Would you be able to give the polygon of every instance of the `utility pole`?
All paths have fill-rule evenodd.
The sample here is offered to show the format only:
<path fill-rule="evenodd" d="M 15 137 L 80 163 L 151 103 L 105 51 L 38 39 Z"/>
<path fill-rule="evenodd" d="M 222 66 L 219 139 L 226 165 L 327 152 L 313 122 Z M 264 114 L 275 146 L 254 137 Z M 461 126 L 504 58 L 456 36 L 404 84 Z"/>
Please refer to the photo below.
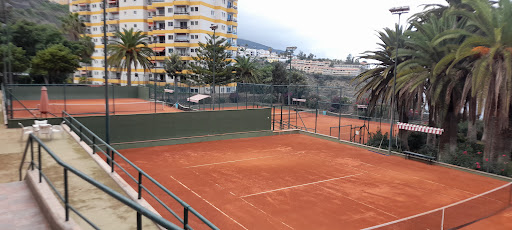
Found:
<path fill-rule="evenodd" d="M 214 49 L 213 71 L 213 85 L 212 98 L 212 102 L 213 110 L 215 110 L 215 103 L 214 99 L 215 95 L 215 86 L 216 68 L 216 54 Z M 215 49 L 216 40 L 216 36 L 215 33 L 217 28 L 218 30 L 218 25 L 214 25 L 212 24 L 210 28 L 213 30 L 213 43 L 214 47 L 213 48 Z"/>
<path fill-rule="evenodd" d="M 394 115 L 395 109 L 394 109 L 396 90 L 396 79 L 397 75 L 398 57 L 399 39 L 398 30 L 400 27 L 400 21 L 401 15 L 409 12 L 410 8 L 409 6 L 401 6 L 403 7 L 399 7 L 391 8 L 389 11 L 393 14 L 398 14 L 398 22 L 395 33 L 396 35 L 396 51 L 395 62 L 394 75 L 394 79 L 393 92 L 391 100 L 391 109 L 390 134 L 389 139 L 388 154 L 391 154 L 392 142 L 393 133 L 394 119 Z"/>
<path fill-rule="evenodd" d="M 105 95 L 105 140 L 107 144 L 110 144 L 110 117 L 109 104 L 108 73 L 108 68 L 107 57 L 108 53 L 107 48 L 107 33 L 106 35 L 107 30 L 106 15 L 107 17 L 106 10 L 107 1 L 103 0 L 103 32 L 104 52 L 104 73 Z M 112 160 L 114 155 L 109 149 L 108 150 L 107 148 L 107 153 L 108 155 L 110 151 L 110 156 Z M 113 162 L 110 162 L 112 171 L 114 170 L 114 166 Z"/>

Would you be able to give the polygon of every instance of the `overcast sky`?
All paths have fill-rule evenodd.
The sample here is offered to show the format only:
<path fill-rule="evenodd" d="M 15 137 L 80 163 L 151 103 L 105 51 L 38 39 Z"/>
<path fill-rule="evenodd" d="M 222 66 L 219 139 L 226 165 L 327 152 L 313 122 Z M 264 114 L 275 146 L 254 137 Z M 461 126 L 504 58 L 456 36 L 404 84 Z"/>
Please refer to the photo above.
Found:
<path fill-rule="evenodd" d="M 376 33 L 386 27 L 393 27 L 399 17 L 388 12 L 390 8 L 400 6 L 411 6 L 411 13 L 402 16 L 402 26 L 412 14 L 423 11 L 423 4 L 446 4 L 445 0 L 315 0 L 239 0 L 238 4 L 239 8 L 238 21 L 239 25 L 238 30 L 239 38 L 246 39 L 283 50 L 288 46 L 297 46 L 296 55 L 300 51 L 314 54 L 318 57 L 345 59 L 349 53 L 358 56 L 364 51 L 376 49 L 378 40 Z"/>

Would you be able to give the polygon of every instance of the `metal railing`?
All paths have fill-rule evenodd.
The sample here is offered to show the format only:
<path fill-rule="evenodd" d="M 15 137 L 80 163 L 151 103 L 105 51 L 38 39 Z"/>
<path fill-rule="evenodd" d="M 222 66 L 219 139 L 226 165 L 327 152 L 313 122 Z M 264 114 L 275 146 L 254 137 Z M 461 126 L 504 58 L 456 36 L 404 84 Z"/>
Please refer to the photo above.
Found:
<path fill-rule="evenodd" d="M 211 229 L 220 229 L 200 214 L 194 209 L 186 203 L 133 163 L 104 141 L 73 117 L 64 111 L 63 112 L 63 119 L 73 132 L 75 132 L 82 141 L 89 145 L 92 149 L 92 153 L 96 155 L 96 152 L 102 153 L 110 165 L 112 173 L 114 172 L 116 166 L 124 172 L 131 180 L 137 184 L 138 199 L 142 199 L 142 192 L 144 191 L 154 199 L 179 221 L 183 224 L 184 229 L 193 229 L 189 225 L 189 213 L 193 214 L 197 218 Z M 181 217 L 159 198 L 144 185 L 143 184 L 143 177 L 145 181 L 149 181 L 153 185 L 157 187 L 166 194 L 171 197 L 183 207 L 183 218 Z M 118 163 L 118 157 L 119 158 L 137 171 L 137 179 Z"/>
<path fill-rule="evenodd" d="M 39 183 L 42 183 L 43 178 L 61 201 L 63 202 L 65 210 L 65 220 L 69 222 L 69 215 L 71 210 L 73 212 L 79 217 L 95 229 L 101 229 L 81 213 L 69 203 L 70 199 L 69 189 L 68 172 L 70 172 L 114 198 L 137 212 L 137 229 L 142 229 L 142 215 L 153 221 L 157 224 L 168 229 L 182 229 L 171 222 L 143 207 L 139 204 L 104 185 L 64 162 L 35 135 L 34 134 L 30 134 L 27 141 L 19 169 L 19 179 L 22 180 L 22 171 L 26 156 L 30 148 L 30 156 L 31 158 L 27 170 L 32 170 L 37 169 L 39 172 Z M 56 188 L 54 184 L 44 172 L 41 161 L 43 150 L 44 150 L 64 169 L 63 173 L 64 179 L 64 195 Z M 37 145 L 37 156 L 35 156 L 34 145 L 35 141 Z"/>

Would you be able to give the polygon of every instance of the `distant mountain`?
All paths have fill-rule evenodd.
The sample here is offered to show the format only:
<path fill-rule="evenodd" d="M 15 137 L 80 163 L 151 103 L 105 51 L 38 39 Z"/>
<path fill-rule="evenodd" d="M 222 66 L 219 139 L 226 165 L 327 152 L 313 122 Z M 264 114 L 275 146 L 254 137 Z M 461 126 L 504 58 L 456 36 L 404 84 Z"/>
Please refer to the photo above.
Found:
<path fill-rule="evenodd" d="M 6 3 L 6 8 L 9 23 L 13 23 L 19 20 L 25 20 L 33 22 L 40 24 L 55 24 L 60 27 L 60 22 L 59 18 L 69 14 L 69 5 L 63 5 L 45 0 L 4 0 Z M 1 6 L 0 7 L 0 22 L 4 23 L 4 19 L 3 12 Z"/>
<path fill-rule="evenodd" d="M 285 52 L 285 51 L 277 49 L 275 49 L 269 46 L 264 45 L 259 43 L 244 39 L 239 38 L 237 41 L 237 45 L 240 47 L 247 47 L 253 49 L 262 49 L 267 50 L 272 49 L 273 52 L 280 53 Z"/>

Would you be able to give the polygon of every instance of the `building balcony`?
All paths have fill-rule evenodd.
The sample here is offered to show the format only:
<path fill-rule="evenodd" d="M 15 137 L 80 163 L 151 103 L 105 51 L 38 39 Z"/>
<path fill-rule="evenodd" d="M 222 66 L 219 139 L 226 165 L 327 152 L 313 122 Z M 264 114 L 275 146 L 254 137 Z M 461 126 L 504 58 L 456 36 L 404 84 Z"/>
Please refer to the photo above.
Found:
<path fill-rule="evenodd" d="M 165 0 L 152 0 L 152 3 L 165 2 Z"/>
<path fill-rule="evenodd" d="M 187 38 L 176 38 L 175 37 L 174 42 L 187 43 L 191 41 Z"/>
<path fill-rule="evenodd" d="M 189 15 L 190 13 L 186 11 L 175 11 L 175 13 L 173 14 L 178 15 Z"/>
<path fill-rule="evenodd" d="M 184 26 L 176 26 L 173 28 L 178 29 L 190 29 L 190 27 Z"/>

